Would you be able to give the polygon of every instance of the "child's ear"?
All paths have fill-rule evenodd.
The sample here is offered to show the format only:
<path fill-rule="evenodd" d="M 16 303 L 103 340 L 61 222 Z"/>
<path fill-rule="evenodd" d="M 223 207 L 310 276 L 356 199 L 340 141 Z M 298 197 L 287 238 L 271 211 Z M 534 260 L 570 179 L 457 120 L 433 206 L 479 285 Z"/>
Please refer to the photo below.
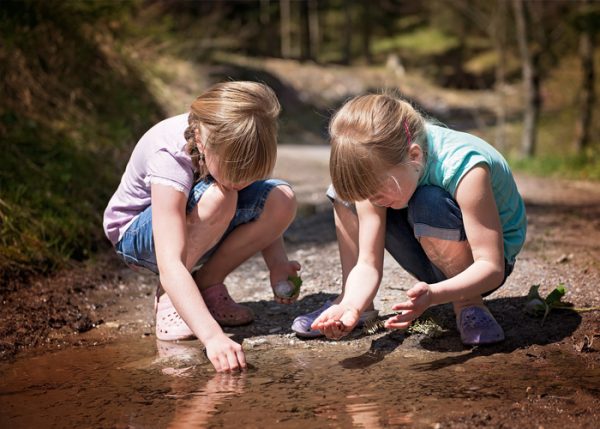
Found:
<path fill-rule="evenodd" d="M 415 162 L 421 162 L 423 158 L 423 152 L 420 146 L 416 143 L 412 143 L 410 147 L 408 152 L 409 160 Z"/>

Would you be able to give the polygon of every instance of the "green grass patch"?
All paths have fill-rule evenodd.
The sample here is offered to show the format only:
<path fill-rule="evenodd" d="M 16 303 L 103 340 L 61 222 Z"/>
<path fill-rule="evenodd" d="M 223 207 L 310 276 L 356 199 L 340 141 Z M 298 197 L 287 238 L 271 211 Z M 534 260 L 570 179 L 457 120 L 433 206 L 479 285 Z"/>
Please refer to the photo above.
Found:
<path fill-rule="evenodd" d="M 373 42 L 373 52 L 377 54 L 398 51 L 404 51 L 408 55 L 420 57 L 438 55 L 458 46 L 459 42 L 457 38 L 447 34 L 438 29 L 430 27 L 424 27 L 407 34 L 402 34 L 392 37 L 379 39 Z"/>
<path fill-rule="evenodd" d="M 82 260 L 100 247 L 108 244 L 102 229 L 103 210 L 117 185 L 129 152 L 142 132 L 161 116 L 160 109 L 127 59 L 120 55 L 101 17 L 112 17 L 115 10 L 103 11 L 104 2 L 88 9 L 74 4 L 50 1 L 14 3 L 0 15 L 0 36 L 10 43 L 0 46 L 0 70 L 6 78 L 0 92 L 0 138 L 4 143 L 0 161 L 0 278 L 1 285 L 28 274 L 50 272 L 70 259 Z M 88 26 L 91 20 L 97 25 Z"/>

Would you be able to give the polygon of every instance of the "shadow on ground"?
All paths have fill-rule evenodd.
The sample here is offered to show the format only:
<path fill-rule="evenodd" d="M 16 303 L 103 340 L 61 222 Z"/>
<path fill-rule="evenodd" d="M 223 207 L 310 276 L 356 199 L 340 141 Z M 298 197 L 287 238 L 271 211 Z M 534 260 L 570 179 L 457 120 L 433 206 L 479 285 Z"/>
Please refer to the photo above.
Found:
<path fill-rule="evenodd" d="M 506 340 L 501 343 L 493 345 L 474 347 L 468 353 L 455 356 L 448 356 L 425 364 L 414 369 L 427 370 L 434 370 L 449 366 L 463 363 L 475 357 L 499 354 L 508 354 L 518 349 L 523 349 L 535 345 L 546 345 L 554 343 L 559 343 L 572 335 L 580 325 L 582 320 L 579 314 L 569 311 L 555 311 L 550 314 L 542 326 L 541 319 L 531 317 L 525 314 L 523 309 L 526 301 L 526 297 L 512 297 L 488 300 L 487 304 L 499 323 L 504 328 Z M 418 342 L 420 346 L 429 351 L 442 352 L 460 352 L 468 348 L 461 343 L 456 327 L 453 313 L 449 305 L 433 307 L 425 313 L 423 317 L 429 317 L 442 327 L 443 333 L 437 338 L 423 336 Z"/>
<path fill-rule="evenodd" d="M 487 300 L 488 306 L 504 329 L 506 338 L 504 342 L 493 345 L 473 347 L 464 346 L 456 329 L 453 311 L 450 305 L 436 306 L 425 312 L 420 320 L 431 320 L 441 328 L 432 334 L 408 333 L 397 331 L 389 331 L 373 339 L 367 351 L 359 355 L 344 359 L 340 363 L 344 368 L 353 369 L 366 368 L 380 361 L 403 344 L 408 348 L 421 348 L 429 351 L 442 353 L 445 357 L 422 364 L 415 364 L 415 370 L 429 371 L 464 363 L 475 357 L 502 354 L 509 354 L 518 349 L 525 349 L 533 345 L 546 345 L 560 342 L 572 336 L 581 323 L 581 315 L 568 311 L 553 311 L 542 326 L 541 319 L 530 317 L 523 312 L 525 297 L 512 297 Z M 253 309 L 257 317 L 253 325 L 229 329 L 239 342 L 251 337 L 276 333 L 281 334 L 291 334 L 291 321 L 297 316 L 320 306 L 327 300 L 335 298 L 335 294 L 318 293 L 305 296 L 294 306 L 282 306 L 274 311 L 272 301 L 243 302 Z M 344 340 L 367 342 L 371 335 L 364 329 L 357 329 Z M 322 338 L 304 341 L 315 342 L 330 341 Z M 274 318 L 279 325 L 274 333 L 273 324 Z M 448 356 L 448 352 L 461 354 Z M 379 318 L 385 320 L 386 314 Z"/>

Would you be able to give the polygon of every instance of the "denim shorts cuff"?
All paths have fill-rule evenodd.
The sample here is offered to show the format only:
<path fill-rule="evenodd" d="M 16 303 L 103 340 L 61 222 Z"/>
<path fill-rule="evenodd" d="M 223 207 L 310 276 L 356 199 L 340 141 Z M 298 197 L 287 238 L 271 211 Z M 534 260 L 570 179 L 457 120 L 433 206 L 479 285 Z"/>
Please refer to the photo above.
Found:
<path fill-rule="evenodd" d="M 416 238 L 423 237 L 437 238 L 439 239 L 451 241 L 462 241 L 465 239 L 461 235 L 461 230 L 457 229 L 451 229 L 434 227 L 426 224 L 420 223 L 414 223 L 414 233 Z"/>
<path fill-rule="evenodd" d="M 270 179 L 265 181 L 265 185 L 262 190 L 262 193 L 259 199 L 257 206 L 257 210 L 256 217 L 264 210 L 264 206 L 269 195 L 272 190 L 277 186 L 283 186 L 281 185 L 287 186 L 291 188 L 290 184 L 282 180 L 278 179 Z"/>
<path fill-rule="evenodd" d="M 355 205 L 354 203 L 343 200 L 342 200 L 338 197 L 333 185 L 329 185 L 329 186 L 326 192 L 326 195 L 328 198 L 332 203 L 336 202 L 340 203 L 346 207 L 355 210 Z"/>

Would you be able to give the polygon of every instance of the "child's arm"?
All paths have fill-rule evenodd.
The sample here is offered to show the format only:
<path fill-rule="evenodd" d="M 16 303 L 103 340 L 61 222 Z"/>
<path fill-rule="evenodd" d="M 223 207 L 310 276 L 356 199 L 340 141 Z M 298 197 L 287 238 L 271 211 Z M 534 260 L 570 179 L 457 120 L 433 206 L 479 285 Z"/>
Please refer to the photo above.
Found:
<path fill-rule="evenodd" d="M 382 277 L 385 237 L 386 208 L 376 207 L 368 201 L 361 201 L 356 204 L 359 225 L 358 250 L 358 257 L 357 262 L 350 272 L 346 281 L 344 295 L 340 303 L 331 307 L 313 322 L 312 329 L 321 330 L 328 338 L 338 338 L 351 332 L 359 319 L 360 315 L 376 295 Z"/>
<path fill-rule="evenodd" d="M 466 235 L 472 252 L 473 262 L 467 269 L 455 276 L 444 281 L 429 285 L 423 282 L 419 282 L 407 293 L 409 300 L 394 306 L 393 310 L 403 310 L 402 314 L 388 319 L 386 326 L 392 328 L 405 328 L 431 305 L 441 304 L 460 300 L 480 295 L 498 286 L 502 282 L 504 274 L 503 238 L 500 220 L 491 185 L 489 170 L 483 166 L 476 166 L 464 176 L 457 188 L 456 199 L 461 209 Z"/>
<path fill-rule="evenodd" d="M 240 345 L 227 337 L 219 325 L 210 314 L 186 264 L 186 222 L 185 207 L 187 199 L 186 195 L 167 186 L 153 184 L 151 190 L 153 226 L 153 231 L 157 261 L 161 284 L 173 303 L 175 309 L 206 348 L 208 357 L 217 371 L 224 371 L 246 367 L 244 354 Z"/>

